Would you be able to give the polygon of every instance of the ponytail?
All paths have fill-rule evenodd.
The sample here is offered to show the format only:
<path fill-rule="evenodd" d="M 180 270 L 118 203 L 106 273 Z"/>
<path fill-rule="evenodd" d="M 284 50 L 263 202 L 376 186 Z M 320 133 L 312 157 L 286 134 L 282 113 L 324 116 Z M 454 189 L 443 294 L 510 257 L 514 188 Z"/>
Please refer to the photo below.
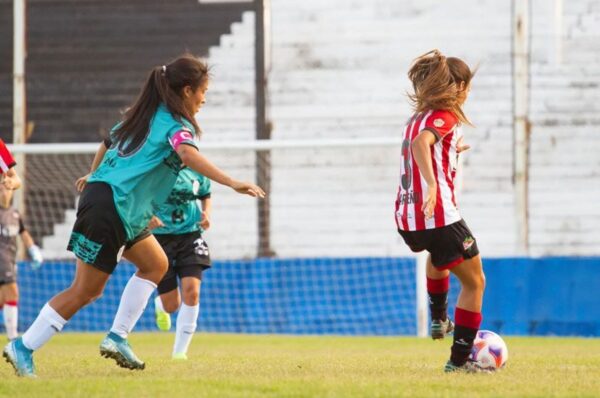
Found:
<path fill-rule="evenodd" d="M 185 107 L 183 97 L 183 87 L 190 86 L 194 92 L 209 79 L 208 67 L 206 63 L 191 55 L 185 54 L 167 65 L 159 66 L 152 69 L 138 97 L 133 105 L 125 111 L 122 123 L 114 130 L 112 142 L 118 142 L 119 150 L 125 151 L 129 148 L 137 148 L 147 136 L 153 116 L 161 103 L 165 105 L 174 118 L 181 122 L 185 120 L 193 126 L 196 135 L 200 135 L 200 129 L 195 119 L 194 114 Z"/>
<path fill-rule="evenodd" d="M 416 59 L 408 72 L 408 76 L 412 83 L 414 92 L 408 95 L 410 101 L 416 112 L 439 109 L 452 111 L 463 124 L 472 124 L 463 112 L 459 98 L 462 82 L 464 90 L 468 87 L 474 74 L 464 62 L 458 58 L 447 58 L 437 49 L 424 54 Z"/>

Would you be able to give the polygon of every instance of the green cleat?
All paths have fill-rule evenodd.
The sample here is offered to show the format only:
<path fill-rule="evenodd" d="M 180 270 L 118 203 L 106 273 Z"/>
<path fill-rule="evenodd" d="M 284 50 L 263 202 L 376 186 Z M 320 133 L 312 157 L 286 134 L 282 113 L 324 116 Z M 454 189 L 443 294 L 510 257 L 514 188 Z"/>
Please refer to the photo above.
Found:
<path fill-rule="evenodd" d="M 446 364 L 444 368 L 444 372 L 449 373 L 465 373 L 469 374 L 480 373 L 491 373 L 491 371 L 478 366 L 476 362 L 471 360 L 467 360 L 462 366 L 458 366 L 454 364 L 449 360 Z"/>
<path fill-rule="evenodd" d="M 172 359 L 175 360 L 187 360 L 188 358 L 186 354 L 187 353 L 175 353 L 172 355 Z"/>
<path fill-rule="evenodd" d="M 5 347 L 3 351 L 3 356 L 7 362 L 12 365 L 17 375 L 21 377 L 36 378 L 35 372 L 35 368 L 32 357 L 33 351 L 24 346 L 22 339 L 20 337 L 9 342 Z"/>
<path fill-rule="evenodd" d="M 145 363 L 138 358 L 132 350 L 127 340 L 119 336 L 112 332 L 110 332 L 105 338 L 100 345 L 100 353 L 102 357 L 115 359 L 117 365 L 123 368 L 134 370 L 143 370 L 145 367 Z"/>
<path fill-rule="evenodd" d="M 171 327 L 171 319 L 170 314 L 163 310 L 162 306 L 159 302 L 161 297 L 157 296 L 154 301 L 155 307 L 155 318 L 157 327 L 162 331 L 169 331 Z"/>
<path fill-rule="evenodd" d="M 431 336 L 433 340 L 443 339 L 447 335 L 454 331 L 454 325 L 450 318 L 448 318 L 444 321 L 438 320 L 432 320 L 430 328 L 431 332 Z"/>

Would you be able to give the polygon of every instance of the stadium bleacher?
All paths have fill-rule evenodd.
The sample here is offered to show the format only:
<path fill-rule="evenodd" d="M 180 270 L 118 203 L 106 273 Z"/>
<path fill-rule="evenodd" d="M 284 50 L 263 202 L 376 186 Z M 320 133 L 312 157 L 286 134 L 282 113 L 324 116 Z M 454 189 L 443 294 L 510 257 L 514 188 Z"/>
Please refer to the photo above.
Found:
<path fill-rule="evenodd" d="M 464 131 L 473 149 L 464 158 L 459 204 L 466 219 L 477 234 L 482 252 L 489 256 L 513 255 L 516 245 L 512 180 L 512 146 L 511 12 L 509 3 L 465 1 L 460 7 L 431 0 L 417 2 L 305 1 L 280 0 L 272 4 L 273 65 L 270 80 L 274 140 L 397 136 L 410 111 L 406 101 L 406 71 L 414 56 L 436 47 L 480 67 L 466 109 L 477 128 Z M 198 5 L 195 1 L 153 2 L 141 12 L 131 3 L 86 1 L 83 10 L 49 11 L 47 2 L 37 0 L 30 3 L 31 19 L 47 17 L 50 22 L 65 14 L 84 35 L 73 37 L 68 23 L 36 23 L 30 34 L 29 116 L 36 124 L 32 142 L 93 141 L 117 119 L 119 110 L 132 99 L 147 68 L 186 49 L 208 56 L 214 75 L 206 107 L 199 116 L 207 141 L 254 139 L 253 51 L 254 16 L 245 5 Z M 532 34 L 530 216 L 531 255 L 598 254 L 599 237 L 589 232 L 600 222 L 600 208 L 581 204 L 583 198 L 599 197 L 597 139 L 590 140 L 587 130 L 598 129 L 597 102 L 600 71 L 597 60 L 599 6 L 588 0 L 579 0 L 565 3 L 562 64 L 555 63 L 551 29 L 552 9 L 545 1 L 533 1 Z M 398 148 L 371 148 L 367 149 L 327 150 L 273 150 L 272 235 L 274 249 L 281 257 L 337 255 L 407 255 L 394 232 L 392 204 L 398 178 Z M 214 214 L 214 227 L 209 235 L 216 254 L 223 258 L 253 257 L 256 251 L 256 211 L 253 203 L 237 203 L 227 195 L 220 195 Z M 253 153 L 214 153 L 214 159 L 231 171 L 253 179 Z M 69 188 L 33 183 L 45 191 L 36 202 L 32 190 L 28 205 L 32 217 L 49 196 L 58 197 Z M 44 244 L 46 250 L 64 252 L 65 234 L 73 220 L 72 213 Z M 186 33 L 152 36 L 157 22 L 172 26 L 177 20 Z M 81 79 L 61 92 L 60 71 L 81 71 Z M 90 46 L 102 46 L 105 60 L 90 52 Z M 36 237 L 51 234 L 55 222 L 36 233 Z M 0 128 L 6 139 L 10 127 L 3 116 Z M 59 202 L 72 207 L 74 197 L 71 192 Z M 431 31 L 416 30 L 425 21 L 431 21 Z M 74 2 L 51 2 L 71 8 Z M 38 88 L 53 94 L 36 96 Z M 2 90 L 0 102 L 5 103 L 7 90 Z M 63 103 L 65 113 L 52 107 Z M 198 23 L 203 17 L 218 22 Z M 65 217 L 61 209 L 53 221 Z M 6 60 L 0 60 L 0 68 L 7 69 Z M 11 29 L 8 18 L 2 29 Z M 0 7 L 8 7 L 9 2 L 2 0 Z M 54 51 L 48 39 L 56 40 Z"/>

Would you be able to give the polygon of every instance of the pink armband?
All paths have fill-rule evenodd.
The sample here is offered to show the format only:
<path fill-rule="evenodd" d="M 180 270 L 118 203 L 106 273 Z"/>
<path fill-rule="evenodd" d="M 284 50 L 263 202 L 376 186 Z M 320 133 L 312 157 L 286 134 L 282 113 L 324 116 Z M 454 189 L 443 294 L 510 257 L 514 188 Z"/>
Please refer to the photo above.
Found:
<path fill-rule="evenodd" d="M 181 130 L 176 132 L 170 140 L 171 145 L 176 152 L 178 148 L 182 143 L 183 143 L 187 141 L 193 143 L 194 138 L 191 132 L 185 130 Z"/>

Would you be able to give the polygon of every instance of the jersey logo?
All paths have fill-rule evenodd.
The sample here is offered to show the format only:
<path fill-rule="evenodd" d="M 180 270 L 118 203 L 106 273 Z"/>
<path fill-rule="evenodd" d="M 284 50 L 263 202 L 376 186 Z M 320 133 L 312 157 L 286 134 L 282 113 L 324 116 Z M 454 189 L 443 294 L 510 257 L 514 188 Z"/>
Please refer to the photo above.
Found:
<path fill-rule="evenodd" d="M 434 126 L 439 128 L 443 126 L 444 126 L 445 123 L 443 119 L 439 118 L 438 118 L 433 121 Z"/>
<path fill-rule="evenodd" d="M 475 242 L 473 238 L 469 236 L 468 238 L 467 236 L 463 242 L 463 247 L 465 251 L 469 250 L 473 245 Z"/>
<path fill-rule="evenodd" d="M 209 256 L 209 250 L 208 246 L 205 241 L 201 238 L 198 238 L 198 239 L 194 241 L 194 246 L 196 254 L 200 256 Z"/>
<path fill-rule="evenodd" d="M 178 208 L 174 210 L 173 209 L 171 216 L 171 220 L 173 224 L 178 224 L 183 222 L 185 218 L 185 216 L 183 210 L 179 208 Z"/>

